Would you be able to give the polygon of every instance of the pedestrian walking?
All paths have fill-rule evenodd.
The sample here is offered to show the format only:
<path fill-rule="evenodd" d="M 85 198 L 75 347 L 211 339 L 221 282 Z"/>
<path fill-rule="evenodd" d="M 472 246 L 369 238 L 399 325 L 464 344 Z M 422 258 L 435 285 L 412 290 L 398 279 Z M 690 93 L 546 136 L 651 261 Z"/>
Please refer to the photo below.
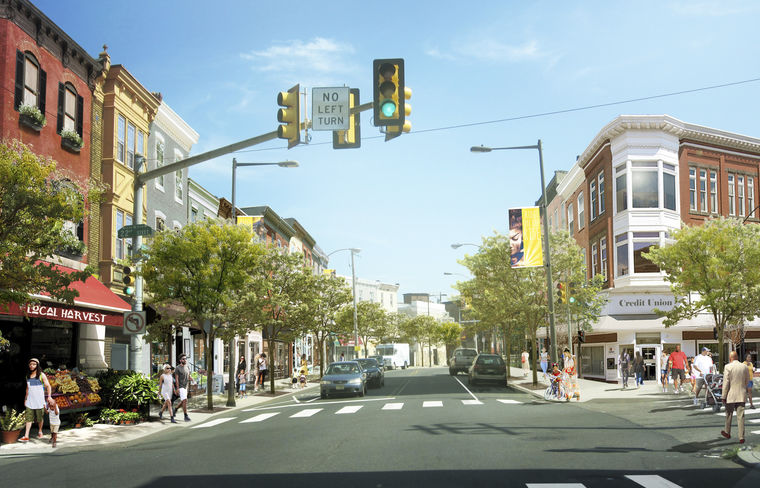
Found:
<path fill-rule="evenodd" d="M 630 376 L 630 356 L 627 349 L 621 353 L 619 361 L 620 368 L 623 381 L 623 387 L 624 389 L 628 387 L 628 380 Z"/>
<path fill-rule="evenodd" d="M 681 349 L 680 343 L 675 346 L 675 351 L 670 354 L 669 359 L 669 366 L 673 380 L 675 393 L 676 395 L 680 393 L 682 385 L 685 380 L 685 371 L 687 364 L 687 358 Z"/>
<path fill-rule="evenodd" d="M 691 386 L 691 391 L 692 393 L 696 392 L 696 378 L 697 374 L 694 368 L 694 358 L 689 356 L 688 360 L 687 373 L 687 377 L 689 378 Z"/>
<path fill-rule="evenodd" d="M 638 388 L 643 384 L 644 362 L 643 358 L 640 351 L 636 351 L 634 360 L 633 361 L 633 371 L 634 371 L 636 387 Z"/>
<path fill-rule="evenodd" d="M 266 353 L 262 352 L 259 360 L 258 367 L 260 378 L 260 384 L 263 388 L 263 385 L 266 380 L 266 376 L 268 369 L 267 358 Z"/>
<path fill-rule="evenodd" d="M 696 387 L 694 401 L 694 405 L 698 405 L 698 398 L 701 391 L 705 384 L 705 375 L 712 372 L 714 364 L 711 356 L 707 355 L 710 351 L 707 347 L 703 347 L 700 355 L 696 356 L 693 362 L 693 366 L 696 383 Z"/>
<path fill-rule="evenodd" d="M 340 357 L 340 361 L 342 362 L 345 361 L 345 357 L 344 353 L 341 353 Z"/>
<path fill-rule="evenodd" d="M 25 408 L 24 414 L 25 420 L 25 435 L 18 441 L 25 442 L 29 441 L 29 436 L 33 422 L 37 422 L 38 426 L 38 433 L 37 438 L 43 438 L 43 426 L 46 402 L 52 399 L 52 395 L 51 387 L 47 378 L 43 372 L 38 359 L 33 358 L 29 360 L 28 366 L 29 370 L 26 376 L 26 381 L 27 385 L 24 404 Z"/>
<path fill-rule="evenodd" d="M 745 443 L 744 432 L 744 411 L 747 398 L 747 390 L 746 386 L 749 382 L 748 369 L 745 364 L 738 362 L 738 353 L 732 350 L 729 356 L 729 363 L 725 366 L 724 371 L 722 397 L 724 403 L 726 407 L 726 418 L 725 429 L 720 433 L 723 437 L 730 439 L 732 416 L 736 413 L 740 444 Z"/>
<path fill-rule="evenodd" d="M 240 382 L 239 380 L 241 370 L 245 373 L 247 370 L 247 364 L 244 356 L 241 356 L 236 371 L 236 391 L 239 397 L 240 391 Z"/>
<path fill-rule="evenodd" d="M 258 365 L 259 365 L 260 354 L 257 353 L 254 358 L 253 361 L 251 370 L 253 374 L 255 379 L 254 382 L 254 391 L 255 393 L 258 389 L 259 383 L 259 378 L 260 378 Z"/>
<path fill-rule="evenodd" d="M 529 353 L 525 350 L 524 349 L 521 355 L 521 360 L 524 376 L 528 375 L 530 371 L 530 365 L 529 361 L 530 357 Z"/>
<path fill-rule="evenodd" d="M 176 393 L 174 387 L 174 379 L 171 373 L 171 366 L 167 363 L 164 367 L 163 373 L 159 378 L 159 395 L 163 402 L 161 410 L 159 413 L 159 419 L 163 420 L 163 414 L 164 410 L 168 409 L 172 423 L 176 423 L 175 417 L 173 412 L 172 403 L 172 397 L 173 393 Z"/>
<path fill-rule="evenodd" d="M 548 374 L 547 373 L 549 361 L 549 356 L 545 347 L 543 347 L 540 356 L 540 365 L 542 369 L 544 375 Z"/>
<path fill-rule="evenodd" d="M 753 398 L 753 387 L 754 369 L 754 365 L 752 361 L 752 355 L 748 353 L 745 358 L 745 362 L 744 363 L 748 369 L 749 379 L 747 386 L 747 394 L 749 399 L 750 405 L 749 409 L 754 409 Z"/>
<path fill-rule="evenodd" d="M 566 390 L 566 400 L 570 401 L 573 397 L 580 401 L 580 395 L 577 378 L 577 371 L 575 367 L 575 357 L 570 352 L 568 348 L 566 348 L 563 353 L 564 359 L 564 367 L 563 371 Z"/>
<path fill-rule="evenodd" d="M 55 448 L 57 444 L 57 437 L 61 423 L 60 418 L 60 411 L 58 406 L 56 402 L 52 398 L 46 403 L 46 408 L 48 412 L 49 418 L 49 422 L 51 433 L 51 438 L 49 442 L 51 443 L 53 448 Z"/>
<path fill-rule="evenodd" d="M 188 401 L 189 386 L 192 381 L 189 368 L 187 365 L 187 356 L 184 354 L 180 354 L 179 363 L 175 369 L 174 374 L 174 379 L 178 393 L 179 400 L 184 414 L 184 419 L 186 422 L 190 421 L 190 417 L 188 415 L 187 405 Z"/>
<path fill-rule="evenodd" d="M 660 380 L 663 392 L 663 393 L 667 393 L 668 381 L 668 362 L 669 354 L 663 349 L 660 356 Z"/>

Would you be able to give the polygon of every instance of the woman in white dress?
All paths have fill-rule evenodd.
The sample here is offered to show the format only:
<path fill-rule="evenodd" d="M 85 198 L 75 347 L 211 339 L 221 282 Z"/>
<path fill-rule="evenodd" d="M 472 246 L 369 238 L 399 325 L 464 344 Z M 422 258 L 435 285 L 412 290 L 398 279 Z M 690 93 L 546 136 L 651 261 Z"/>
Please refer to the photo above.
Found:
<path fill-rule="evenodd" d="M 174 392 L 174 383 L 170 365 L 166 364 L 164 367 L 164 372 L 159 378 L 159 396 L 164 401 L 159 415 L 159 419 L 162 419 L 164 410 L 168 409 L 172 423 L 177 423 L 174 417 L 172 406 L 172 395 Z"/>
<path fill-rule="evenodd" d="M 563 354 L 564 358 L 564 370 L 563 368 L 566 396 L 566 400 L 569 401 L 573 398 L 577 398 L 578 402 L 580 399 L 580 393 L 578 387 L 578 380 L 577 371 L 575 363 L 575 358 L 566 347 Z"/>

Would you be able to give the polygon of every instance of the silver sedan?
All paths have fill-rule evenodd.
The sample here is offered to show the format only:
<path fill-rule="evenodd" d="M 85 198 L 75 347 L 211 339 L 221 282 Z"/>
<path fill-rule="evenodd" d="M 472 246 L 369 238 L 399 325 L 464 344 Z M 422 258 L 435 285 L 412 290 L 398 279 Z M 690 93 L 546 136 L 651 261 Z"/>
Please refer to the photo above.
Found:
<path fill-rule="evenodd" d="M 331 395 L 342 394 L 353 394 L 361 397 L 364 396 L 367 390 L 367 375 L 358 362 L 354 361 L 333 362 L 328 366 L 325 373 L 320 382 L 320 396 L 323 400 Z"/>

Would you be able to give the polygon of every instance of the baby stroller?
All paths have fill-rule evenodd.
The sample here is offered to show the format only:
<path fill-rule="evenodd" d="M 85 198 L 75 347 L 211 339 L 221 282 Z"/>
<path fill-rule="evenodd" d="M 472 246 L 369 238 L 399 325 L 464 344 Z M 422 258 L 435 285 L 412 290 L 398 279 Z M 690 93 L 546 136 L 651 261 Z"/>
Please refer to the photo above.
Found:
<path fill-rule="evenodd" d="M 704 377 L 706 393 L 705 396 L 705 401 L 701 402 L 702 409 L 710 405 L 715 413 L 719 412 L 721 408 L 722 402 L 723 375 L 716 373 L 707 373 Z"/>

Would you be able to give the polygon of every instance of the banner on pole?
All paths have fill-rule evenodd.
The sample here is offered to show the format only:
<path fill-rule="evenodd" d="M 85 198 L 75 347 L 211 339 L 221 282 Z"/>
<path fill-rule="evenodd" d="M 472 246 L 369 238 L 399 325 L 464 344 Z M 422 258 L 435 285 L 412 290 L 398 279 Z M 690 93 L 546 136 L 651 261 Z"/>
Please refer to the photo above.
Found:
<path fill-rule="evenodd" d="M 542 243 L 540 213 L 539 207 L 525 207 L 519 208 L 509 209 L 509 231 L 510 253 L 510 263 L 512 268 L 540 267 L 544 265 Z"/>

